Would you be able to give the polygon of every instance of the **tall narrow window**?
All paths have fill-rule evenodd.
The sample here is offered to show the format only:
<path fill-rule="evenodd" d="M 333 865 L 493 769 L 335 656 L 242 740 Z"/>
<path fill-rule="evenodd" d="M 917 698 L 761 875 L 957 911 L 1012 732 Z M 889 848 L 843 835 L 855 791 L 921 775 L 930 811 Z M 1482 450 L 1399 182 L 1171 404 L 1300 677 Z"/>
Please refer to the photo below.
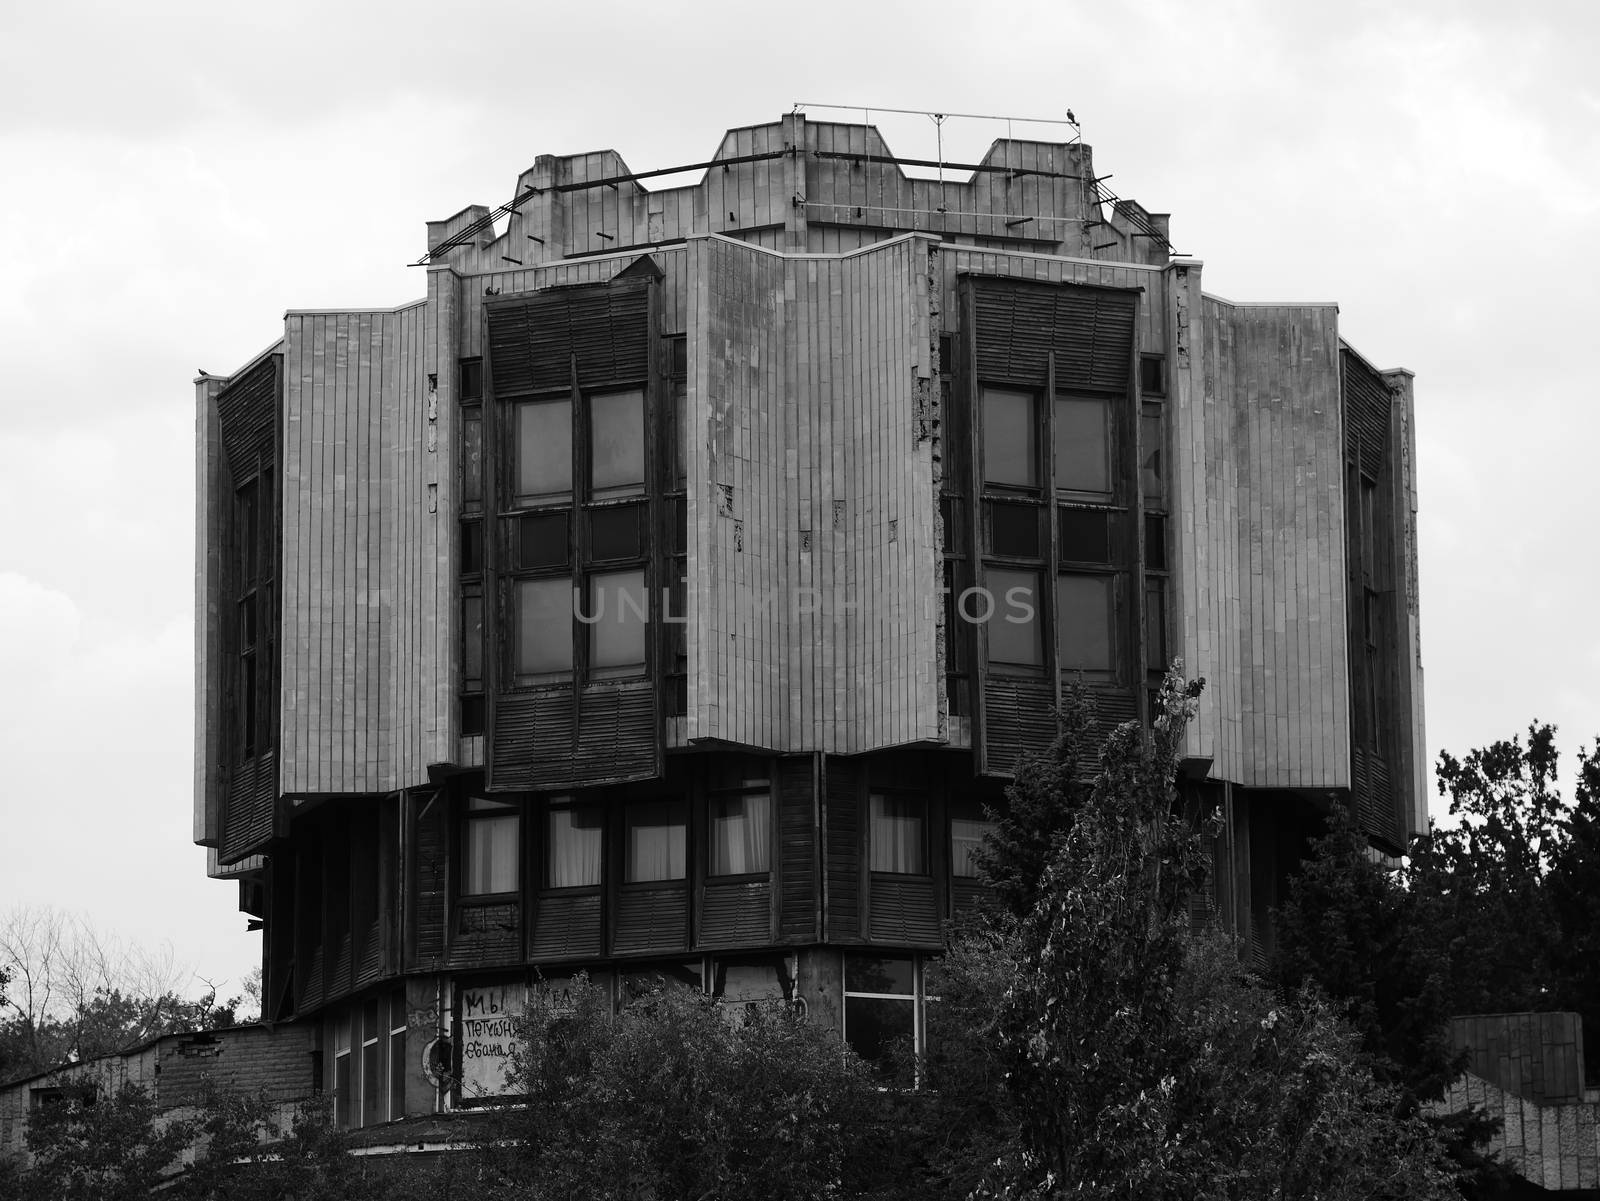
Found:
<path fill-rule="evenodd" d="M 986 572 L 990 597 L 976 603 L 992 604 L 987 626 L 990 663 L 1001 666 L 1038 667 L 1044 663 L 1039 572 L 991 568 Z"/>
<path fill-rule="evenodd" d="M 735 796 L 713 796 L 708 802 L 708 833 L 709 849 L 707 875 L 722 876 L 762 873 L 770 871 L 771 809 L 770 795 L 763 793 L 748 793 Z"/>
<path fill-rule="evenodd" d="M 516 493 L 518 501 L 523 503 L 558 502 L 569 497 L 572 489 L 572 407 L 570 398 L 520 403 L 516 407 L 517 454 L 516 459 Z"/>
<path fill-rule="evenodd" d="M 1033 393 L 985 386 L 981 399 L 983 418 L 984 453 L 984 480 L 986 484 L 1006 488 L 1036 488 L 1039 483 L 1038 437 L 1040 428 L 1036 399 Z"/>
<path fill-rule="evenodd" d="M 554 888 L 595 887 L 602 881 L 603 817 L 597 808 L 589 806 L 553 807 L 548 814 L 546 887 Z"/>
<path fill-rule="evenodd" d="M 465 897 L 514 892 L 518 886 L 518 864 L 520 856 L 520 808 L 517 804 L 475 797 L 468 799 L 465 823 L 462 893 Z"/>
<path fill-rule="evenodd" d="M 1056 397 L 1054 409 L 1054 465 L 1057 490 L 1109 497 L 1112 490 L 1110 405 L 1105 399 L 1075 397 Z"/>
<path fill-rule="evenodd" d="M 976 855 L 983 845 L 985 837 L 994 830 L 996 824 L 987 818 L 981 805 L 976 802 L 954 801 L 951 806 L 950 826 L 951 836 L 951 849 L 950 870 L 954 878 L 978 878 L 979 872 Z"/>
<path fill-rule="evenodd" d="M 871 871 L 885 873 L 922 875 L 927 873 L 926 834 L 926 805 L 922 798 L 892 794 L 871 794 L 869 802 L 869 862 Z"/>
<path fill-rule="evenodd" d="M 678 880 L 686 876 L 686 839 L 685 806 L 680 802 L 656 802 L 629 806 L 625 813 L 624 880 L 630 883 Z"/>
<path fill-rule="evenodd" d="M 584 616 L 589 625 L 589 660 L 591 677 L 603 678 L 639 675 L 644 673 L 648 611 L 644 570 L 609 573 L 591 577 L 589 608 Z"/>
<path fill-rule="evenodd" d="M 516 586 L 516 671 L 518 683 L 531 683 L 569 673 L 573 667 L 572 614 L 572 582 L 569 576 L 517 580 Z"/>
<path fill-rule="evenodd" d="M 633 391 L 595 394 L 589 398 L 592 467 L 591 486 L 595 498 L 631 494 L 643 491 L 645 479 L 644 422 L 643 392 Z"/>
<path fill-rule="evenodd" d="M 1057 578 L 1057 609 L 1060 626 L 1061 668 L 1072 671 L 1112 672 L 1116 666 L 1113 626 L 1115 579 L 1110 575 L 1064 574 Z"/>

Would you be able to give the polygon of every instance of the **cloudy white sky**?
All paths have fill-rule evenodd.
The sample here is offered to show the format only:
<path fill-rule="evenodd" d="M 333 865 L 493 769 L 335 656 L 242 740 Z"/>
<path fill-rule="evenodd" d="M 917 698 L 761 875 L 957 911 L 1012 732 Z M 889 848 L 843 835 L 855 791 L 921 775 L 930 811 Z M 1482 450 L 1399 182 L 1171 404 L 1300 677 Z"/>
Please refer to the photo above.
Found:
<path fill-rule="evenodd" d="M 1375 363 L 1417 372 L 1423 620 L 1430 754 L 1508 736 L 1536 718 L 1558 722 L 1568 750 L 1600 733 L 1600 573 L 1593 550 L 1597 301 L 1587 262 L 1600 234 L 1599 7 L 1586 3 L 1093 3 L 607 4 L 84 3 L 0 4 L 0 468 L 7 510 L 0 528 L 0 902 L 85 909 L 102 927 L 151 946 L 169 939 L 202 976 L 231 988 L 259 958 L 230 886 L 205 879 L 203 851 L 189 845 L 192 768 L 193 387 L 196 369 L 229 372 L 277 338 L 285 308 L 388 306 L 420 296 L 424 224 L 474 202 L 501 204 L 535 155 L 613 147 L 638 171 L 706 159 L 727 127 L 774 120 L 797 101 L 1049 117 L 1073 108 L 1113 189 L 1171 217 L 1177 247 L 1204 259 L 1207 290 L 1238 300 L 1339 300 L 1343 334 Z M 897 153 L 932 158 L 932 124 L 914 117 L 881 124 Z M 952 121 L 946 154 L 977 156 L 997 128 Z"/>

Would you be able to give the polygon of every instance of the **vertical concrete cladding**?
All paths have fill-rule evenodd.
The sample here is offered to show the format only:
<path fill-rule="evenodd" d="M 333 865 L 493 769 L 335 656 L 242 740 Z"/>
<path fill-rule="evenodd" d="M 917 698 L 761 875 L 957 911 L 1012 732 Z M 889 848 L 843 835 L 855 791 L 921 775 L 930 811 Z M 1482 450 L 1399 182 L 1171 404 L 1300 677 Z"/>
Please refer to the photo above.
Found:
<path fill-rule="evenodd" d="M 1335 788 L 1349 787 L 1350 731 L 1337 306 L 1330 305 L 1237 305 L 1211 296 L 1186 295 L 1181 309 L 1201 314 L 1198 329 L 1187 321 L 1191 345 L 1178 353 L 1175 475 L 1184 517 L 1179 532 L 1180 632 L 1187 672 L 1208 679 L 1200 723 L 1191 735 L 1191 752 L 1213 758 L 1212 775 L 1254 787 Z"/>
<path fill-rule="evenodd" d="M 429 306 L 421 302 L 391 312 L 290 312 L 285 319 L 285 405 L 283 527 L 284 654 L 282 696 L 282 791 L 286 794 L 383 792 L 427 781 L 426 765 L 451 759 L 449 719 L 451 541 L 448 514 L 449 429 L 427 369 Z"/>
<path fill-rule="evenodd" d="M 1402 369 L 1383 372 L 1394 396 L 1395 438 L 1391 456 L 1394 472 L 1396 521 L 1399 536 L 1396 551 L 1397 591 L 1401 600 L 1397 612 L 1399 651 L 1398 673 L 1401 717 L 1407 727 L 1399 741 L 1401 761 L 1399 774 L 1409 790 L 1404 799 L 1411 834 L 1428 828 L 1428 773 L 1425 732 L 1424 687 L 1419 618 L 1420 598 L 1417 544 L 1418 507 L 1415 456 L 1415 421 L 1414 378 L 1411 372 Z"/>
<path fill-rule="evenodd" d="M 689 491 L 689 738 L 712 738 L 777 750 L 852 753 L 939 737 L 935 606 L 940 602 L 933 445 L 928 422 L 932 393 L 927 242 L 910 236 L 840 256 L 787 256 L 712 235 L 691 240 L 689 248 L 689 477 L 698 484 Z"/>

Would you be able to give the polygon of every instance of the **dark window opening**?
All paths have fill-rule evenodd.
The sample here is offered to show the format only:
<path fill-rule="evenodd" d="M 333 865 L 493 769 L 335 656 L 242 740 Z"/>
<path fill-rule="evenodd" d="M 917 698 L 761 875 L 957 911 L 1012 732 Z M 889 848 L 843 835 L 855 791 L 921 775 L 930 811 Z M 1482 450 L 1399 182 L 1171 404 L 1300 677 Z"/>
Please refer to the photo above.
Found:
<path fill-rule="evenodd" d="M 1059 554 L 1062 561 L 1098 564 L 1111 563 L 1111 514 L 1104 510 L 1063 508 L 1058 511 L 1059 540 Z"/>
<path fill-rule="evenodd" d="M 990 553 L 998 556 L 1035 559 L 1041 555 L 1039 528 L 1040 511 L 1035 505 L 994 502 L 988 506 L 990 526 Z"/>
<path fill-rule="evenodd" d="M 524 570 L 532 570 L 567 567 L 569 560 L 569 512 L 558 512 L 525 515 L 517 519 L 518 537 L 518 567 Z"/>
<path fill-rule="evenodd" d="M 1145 538 L 1145 563 L 1148 570 L 1164 571 L 1168 567 L 1166 540 L 1166 518 L 1160 515 L 1146 515 L 1144 520 Z"/>
<path fill-rule="evenodd" d="M 1165 361 L 1163 355 L 1145 354 L 1140 357 L 1140 392 L 1146 395 L 1161 396 L 1166 395 Z"/>

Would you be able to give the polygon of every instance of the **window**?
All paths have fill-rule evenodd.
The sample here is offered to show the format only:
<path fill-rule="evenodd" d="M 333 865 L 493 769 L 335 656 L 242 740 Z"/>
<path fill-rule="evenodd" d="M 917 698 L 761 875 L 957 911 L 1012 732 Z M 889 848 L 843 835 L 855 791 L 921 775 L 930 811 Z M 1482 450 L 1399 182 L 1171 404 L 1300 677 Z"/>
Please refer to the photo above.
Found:
<path fill-rule="evenodd" d="M 680 802 L 655 802 L 629 806 L 625 812 L 624 860 L 624 882 L 635 883 L 681 880 L 686 876 L 686 837 L 685 806 Z"/>
<path fill-rule="evenodd" d="M 271 740 L 273 692 L 271 676 L 272 593 L 273 569 L 272 472 L 263 468 L 237 488 L 232 499 L 230 589 L 234 605 L 233 635 L 234 639 L 233 717 L 235 761 L 244 763 L 265 750 Z"/>
<path fill-rule="evenodd" d="M 922 1052 L 925 1036 L 923 1016 L 922 974 L 920 958 L 913 956 L 846 955 L 844 966 L 844 1038 L 862 1058 L 881 1063 L 896 1046 L 913 1054 Z"/>
<path fill-rule="evenodd" d="M 644 570 L 639 570 L 591 576 L 589 606 L 582 618 L 589 626 L 589 663 L 591 678 L 603 678 L 644 674 L 648 606 Z"/>
<path fill-rule="evenodd" d="M 1054 407 L 1054 463 L 1055 485 L 1058 491 L 1105 496 L 1109 498 L 1112 490 L 1111 417 L 1109 402 L 1102 398 L 1057 396 Z"/>
<path fill-rule="evenodd" d="M 548 815 L 546 886 L 552 889 L 600 886 L 602 879 L 603 821 L 600 809 L 590 806 L 559 806 L 550 808 Z"/>
<path fill-rule="evenodd" d="M 515 588 L 516 602 L 516 680 L 519 685 L 569 675 L 573 666 L 573 647 L 569 632 L 572 620 L 572 581 L 570 575 L 517 580 Z"/>
<path fill-rule="evenodd" d="M 950 863 L 951 875 L 956 878 L 973 879 L 979 876 L 975 853 L 982 848 L 985 837 L 995 829 L 995 823 L 987 818 L 981 805 L 971 801 L 952 801 L 950 813 Z"/>
<path fill-rule="evenodd" d="M 1035 489 L 1039 483 L 1038 435 L 1040 427 L 1036 398 L 1032 393 L 993 387 L 984 387 L 981 396 L 984 442 L 984 482 L 992 487 Z"/>
<path fill-rule="evenodd" d="M 735 795 L 713 794 L 708 801 L 708 854 L 707 875 L 713 877 L 765 873 L 770 871 L 771 847 L 771 802 L 766 780 L 749 782 L 764 789 Z"/>
<path fill-rule="evenodd" d="M 922 875 L 928 872 L 925 837 L 926 806 L 921 797 L 873 793 L 869 799 L 869 863 L 871 872 Z"/>
<path fill-rule="evenodd" d="M 477 896 L 515 892 L 517 888 L 520 839 L 520 808 L 515 802 L 501 802 L 479 797 L 468 798 L 463 841 L 464 851 L 461 892 L 463 896 Z"/>
<path fill-rule="evenodd" d="M 329 1038 L 334 1054 L 334 1112 L 337 1125 L 344 1128 L 371 1126 L 403 1118 L 406 1101 L 404 1097 L 407 1019 L 403 990 L 369 997 L 346 1007 L 329 1020 Z"/>
<path fill-rule="evenodd" d="M 534 503 L 569 499 L 572 491 L 572 407 L 570 399 L 523 402 L 517 405 L 515 422 L 517 441 L 516 468 L 516 496 L 519 503 Z"/>
<path fill-rule="evenodd" d="M 1057 612 L 1060 625 L 1060 655 L 1062 670 L 1094 672 L 1113 672 L 1116 666 L 1114 627 L 1114 577 L 1109 575 L 1064 574 L 1057 577 Z"/>
<path fill-rule="evenodd" d="M 644 490 L 645 472 L 643 391 L 634 390 L 596 395 L 590 398 L 592 472 L 591 477 L 592 495 L 596 498 L 640 493 Z"/>
<path fill-rule="evenodd" d="M 1144 395 L 1164 396 L 1166 392 L 1165 369 L 1164 356 L 1156 354 L 1143 354 L 1140 359 L 1140 390 Z"/>
<path fill-rule="evenodd" d="M 483 582 L 486 565 L 485 532 L 485 479 L 483 441 L 482 365 L 479 359 L 465 359 L 459 363 L 459 405 L 462 435 L 459 466 L 461 486 L 461 515 L 459 523 L 460 645 L 459 717 L 461 737 L 481 736 L 485 728 L 484 611 Z"/>
<path fill-rule="evenodd" d="M 646 436 L 646 394 L 642 386 L 522 400 L 515 403 L 509 504 L 524 511 L 506 516 L 505 542 L 512 560 L 514 626 L 511 649 L 513 685 L 519 686 L 643 677 L 649 668 L 649 573 L 654 509 L 639 500 L 647 491 L 650 440 Z"/>
<path fill-rule="evenodd" d="M 990 663 L 999 666 L 1038 668 L 1044 663 L 1042 625 L 1039 612 L 1040 598 L 1040 573 L 1021 570 L 990 568 L 987 573 L 990 608 L 987 623 Z M 985 602 L 983 598 L 975 598 L 972 604 L 980 609 Z"/>

